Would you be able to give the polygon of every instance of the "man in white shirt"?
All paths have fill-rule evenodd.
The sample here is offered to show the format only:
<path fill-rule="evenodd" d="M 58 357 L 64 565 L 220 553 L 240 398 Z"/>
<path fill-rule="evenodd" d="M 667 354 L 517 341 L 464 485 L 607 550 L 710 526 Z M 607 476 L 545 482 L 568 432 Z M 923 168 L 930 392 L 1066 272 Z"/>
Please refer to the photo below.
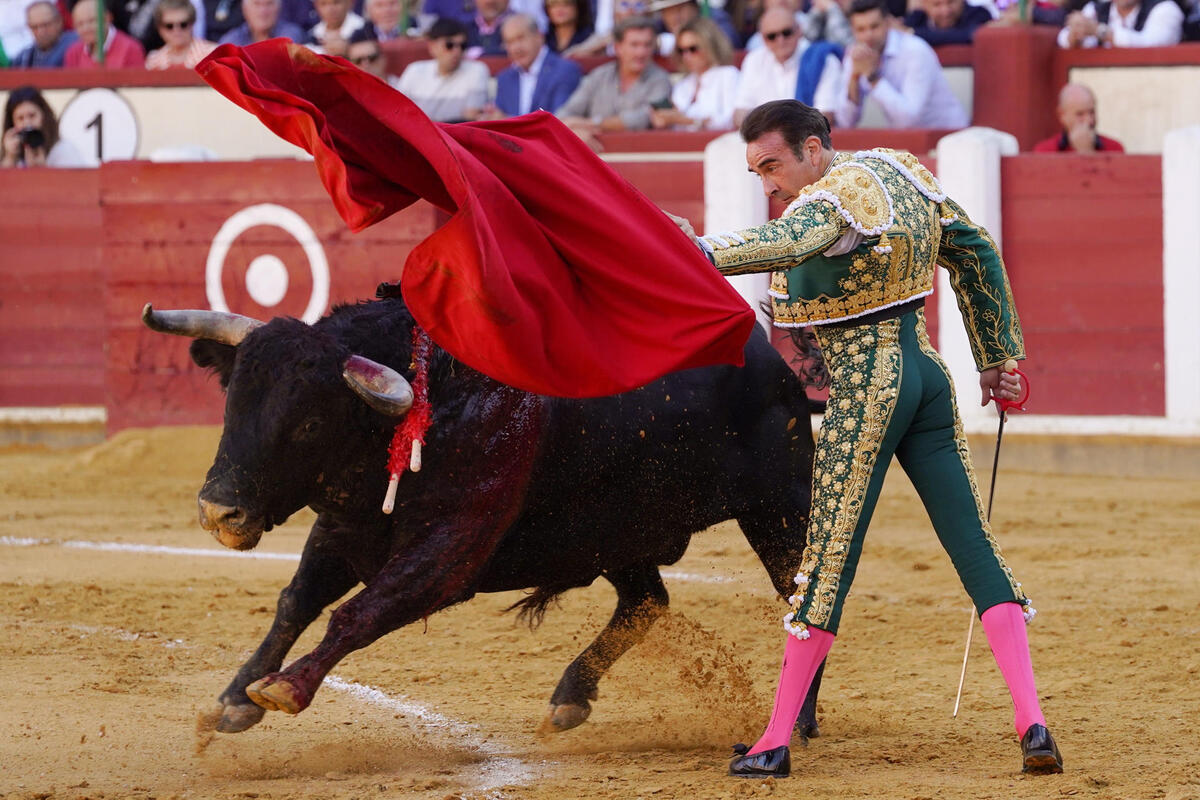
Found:
<path fill-rule="evenodd" d="M 487 101 L 490 73 L 487 67 L 478 61 L 464 60 L 464 54 L 467 43 L 467 31 L 463 23 L 442 17 L 431 26 L 427 35 L 433 59 L 414 62 L 405 69 L 396 88 L 410 98 L 434 121 L 449 122 L 477 119 Z"/>
<path fill-rule="evenodd" d="M 1092 0 L 1082 10 L 1070 13 L 1058 37 L 1059 46 L 1065 48 L 1120 47 L 1153 47 L 1174 45 L 1182 40 L 1184 13 L 1174 0 Z"/>
<path fill-rule="evenodd" d="M 307 45 L 316 52 L 345 57 L 348 51 L 348 42 L 352 35 L 364 26 L 365 20 L 353 11 L 351 0 L 313 0 L 313 4 L 321 20 L 309 30 Z"/>
<path fill-rule="evenodd" d="M 837 91 L 841 72 L 841 65 L 836 55 L 829 55 L 823 60 L 812 98 L 797 97 L 797 84 L 800 79 L 801 62 L 805 49 L 814 45 L 804 40 L 798 20 L 786 8 L 774 7 L 763 13 L 759 20 L 758 31 L 765 46 L 749 51 L 743 60 L 734 107 L 733 124 L 737 127 L 753 108 L 771 100 L 798 99 L 826 113 L 832 113 L 838 105 Z"/>
<path fill-rule="evenodd" d="M 928 44 L 917 36 L 892 29 L 886 0 L 853 0 L 848 13 L 854 42 L 847 50 L 843 61 L 836 124 L 842 127 L 856 127 L 861 119 L 864 102 L 869 96 L 881 109 L 890 128 L 958 129 L 970 124 L 966 112 L 951 90 L 936 54 Z"/>

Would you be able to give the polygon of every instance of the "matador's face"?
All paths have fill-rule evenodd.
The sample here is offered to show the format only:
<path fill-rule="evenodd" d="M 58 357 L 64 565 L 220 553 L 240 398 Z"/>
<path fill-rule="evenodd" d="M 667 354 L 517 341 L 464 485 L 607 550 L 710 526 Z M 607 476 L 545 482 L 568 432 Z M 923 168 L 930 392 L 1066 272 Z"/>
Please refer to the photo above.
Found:
<path fill-rule="evenodd" d="M 747 162 L 749 171 L 759 176 L 765 194 L 785 204 L 792 202 L 805 187 L 821 178 L 825 167 L 823 156 L 825 152 L 816 136 L 809 137 L 801 145 L 801 151 L 799 155 L 791 148 L 780 131 L 769 131 L 747 145 Z"/>

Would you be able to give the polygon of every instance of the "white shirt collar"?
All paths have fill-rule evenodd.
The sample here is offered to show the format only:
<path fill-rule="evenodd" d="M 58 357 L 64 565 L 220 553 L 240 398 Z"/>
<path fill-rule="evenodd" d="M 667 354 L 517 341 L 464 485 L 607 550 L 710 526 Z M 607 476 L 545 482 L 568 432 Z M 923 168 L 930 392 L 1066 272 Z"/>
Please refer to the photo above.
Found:
<path fill-rule="evenodd" d="M 546 59 L 547 54 L 549 51 L 548 47 L 544 44 L 527 71 L 518 66 L 518 71 L 523 74 L 534 78 L 538 77 Z"/>

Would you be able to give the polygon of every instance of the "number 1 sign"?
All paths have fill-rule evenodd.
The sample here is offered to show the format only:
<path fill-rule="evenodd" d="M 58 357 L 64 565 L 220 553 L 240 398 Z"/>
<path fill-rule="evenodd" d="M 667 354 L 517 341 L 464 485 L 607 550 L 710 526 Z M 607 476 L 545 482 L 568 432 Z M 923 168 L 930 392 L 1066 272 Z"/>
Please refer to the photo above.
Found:
<path fill-rule="evenodd" d="M 59 120 L 60 136 L 73 144 L 88 161 L 97 165 L 104 161 L 133 159 L 137 154 L 139 139 L 139 128 L 133 108 L 118 92 L 106 88 L 94 88 L 81 91 L 72 98 L 64 109 Z"/>

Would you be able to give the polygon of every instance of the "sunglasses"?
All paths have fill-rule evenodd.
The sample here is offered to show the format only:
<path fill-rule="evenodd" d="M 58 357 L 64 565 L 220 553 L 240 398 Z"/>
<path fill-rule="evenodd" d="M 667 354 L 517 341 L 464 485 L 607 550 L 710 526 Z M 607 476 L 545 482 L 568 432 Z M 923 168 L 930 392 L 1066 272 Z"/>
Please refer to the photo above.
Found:
<path fill-rule="evenodd" d="M 794 35 L 795 31 L 793 28 L 787 28 L 782 30 L 763 34 L 763 38 L 767 41 L 772 42 L 779 38 L 783 38 L 785 39 L 790 38 Z"/>
<path fill-rule="evenodd" d="M 159 27 L 166 30 L 184 30 L 192 27 L 193 23 L 185 21 L 179 22 L 166 22 L 160 23 Z"/>
<path fill-rule="evenodd" d="M 701 51 L 701 47 L 694 45 L 692 46 L 687 46 L 678 48 L 679 53 L 684 55 L 697 53 Z"/>
<path fill-rule="evenodd" d="M 443 41 L 443 46 L 449 50 L 458 50 L 466 48 L 467 44 L 466 40 L 450 40 L 448 39 Z"/>
<path fill-rule="evenodd" d="M 378 59 L 382 56 L 382 53 L 377 51 L 371 54 L 359 56 L 355 58 L 351 59 L 352 63 L 360 66 L 374 61 Z"/>

